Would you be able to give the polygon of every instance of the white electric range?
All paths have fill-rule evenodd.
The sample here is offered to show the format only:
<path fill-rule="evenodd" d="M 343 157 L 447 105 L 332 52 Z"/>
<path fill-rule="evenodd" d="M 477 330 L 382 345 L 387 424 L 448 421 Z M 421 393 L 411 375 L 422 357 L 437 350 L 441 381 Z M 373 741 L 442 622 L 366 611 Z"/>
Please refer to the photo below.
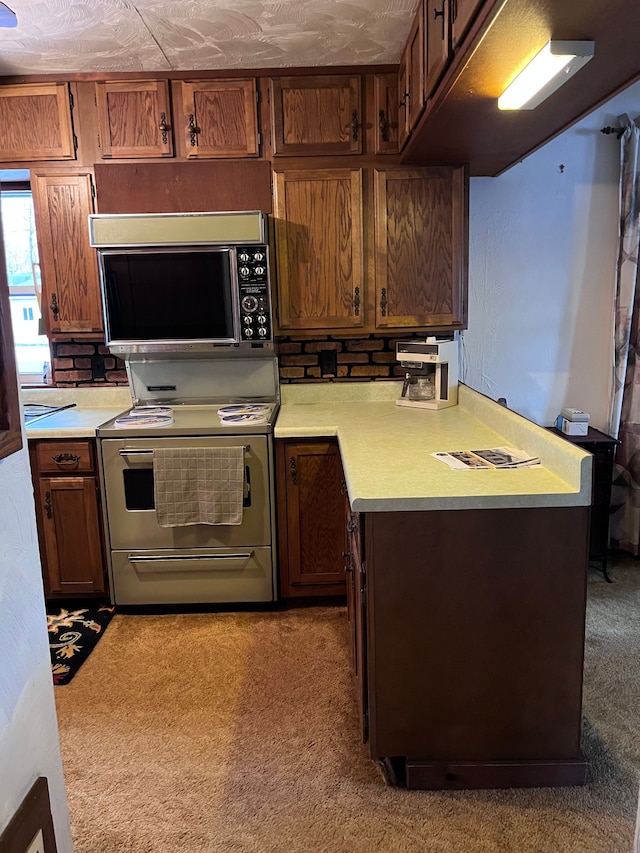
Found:
<path fill-rule="evenodd" d="M 133 408 L 103 425 L 97 431 L 112 599 L 121 606 L 270 602 L 277 598 L 273 448 L 273 429 L 279 406 L 277 362 L 270 346 L 251 348 L 219 347 L 209 353 L 193 352 L 146 355 L 130 354 L 126 360 Z M 196 524 L 166 527 L 159 525 L 155 507 L 154 450 L 161 448 L 207 448 L 211 447 L 242 447 L 244 456 L 244 493 L 241 524 Z"/>

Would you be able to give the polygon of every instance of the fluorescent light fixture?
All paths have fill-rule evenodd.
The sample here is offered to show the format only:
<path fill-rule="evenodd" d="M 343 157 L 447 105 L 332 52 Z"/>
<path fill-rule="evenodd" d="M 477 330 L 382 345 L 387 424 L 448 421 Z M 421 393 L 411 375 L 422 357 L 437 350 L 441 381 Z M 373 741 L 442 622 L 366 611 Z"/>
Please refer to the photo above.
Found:
<path fill-rule="evenodd" d="M 569 41 L 553 40 L 548 42 L 512 82 L 498 99 L 498 107 L 503 110 L 533 109 L 556 90 L 591 59 L 594 54 L 594 41 Z"/>
<path fill-rule="evenodd" d="M 0 2 L 0 27 L 12 28 L 17 26 L 17 18 L 15 13 L 7 6 L 4 3 Z"/>

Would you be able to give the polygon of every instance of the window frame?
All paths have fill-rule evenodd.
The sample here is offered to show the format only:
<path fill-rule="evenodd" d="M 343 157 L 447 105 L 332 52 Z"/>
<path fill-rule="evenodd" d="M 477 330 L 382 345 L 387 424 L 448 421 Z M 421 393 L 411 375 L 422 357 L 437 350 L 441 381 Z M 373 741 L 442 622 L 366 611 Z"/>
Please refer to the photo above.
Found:
<path fill-rule="evenodd" d="M 6 179 L 0 182 L 0 193 L 15 192 L 27 192 L 33 197 L 30 179 L 22 178 L 18 179 Z M 39 386 L 47 384 L 41 372 L 33 373 L 20 372 L 16 362 L 16 367 L 18 379 L 21 386 Z M 4 239 L 2 236 L 3 252 L 3 270 L 6 270 L 4 251 Z M 49 361 L 51 361 L 51 342 L 47 335 L 49 341 L 50 355 Z M 9 321 L 11 324 L 10 307 L 10 299 L 9 302 Z M 9 287 L 7 281 L 7 291 L 10 297 Z M 14 363 L 15 361 L 15 348 L 14 350 Z"/>
<path fill-rule="evenodd" d="M 22 426 L 14 343 L 9 296 L 9 289 L 6 268 L 2 223 L 0 219 L 0 460 L 22 449 L 23 445 Z M 0 192 L 2 187 L 0 182 Z"/>

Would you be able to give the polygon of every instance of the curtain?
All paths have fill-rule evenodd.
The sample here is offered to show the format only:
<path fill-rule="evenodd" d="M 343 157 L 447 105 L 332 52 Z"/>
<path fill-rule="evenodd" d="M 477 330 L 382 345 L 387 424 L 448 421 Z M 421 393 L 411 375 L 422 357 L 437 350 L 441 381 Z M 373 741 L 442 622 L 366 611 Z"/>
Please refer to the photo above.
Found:
<path fill-rule="evenodd" d="M 612 495 L 610 536 L 612 545 L 636 556 L 640 556 L 640 360 L 637 356 L 640 352 L 640 298 L 636 298 L 639 285 L 638 268 L 640 233 L 640 117 L 632 120 L 626 114 L 618 118 L 622 130 L 619 199 L 619 242 L 616 274 L 614 386 L 609 419 L 609 434 L 620 439 L 616 455 Z"/>

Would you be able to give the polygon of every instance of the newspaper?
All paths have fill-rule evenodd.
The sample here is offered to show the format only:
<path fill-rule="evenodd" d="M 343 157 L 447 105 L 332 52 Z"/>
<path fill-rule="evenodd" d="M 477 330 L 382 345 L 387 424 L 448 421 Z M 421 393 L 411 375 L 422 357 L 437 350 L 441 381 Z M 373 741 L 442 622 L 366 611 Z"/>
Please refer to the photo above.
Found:
<path fill-rule="evenodd" d="M 524 467 L 531 467 L 540 464 L 540 459 L 521 450 L 506 446 L 494 448 L 477 450 L 466 450 L 443 452 L 435 452 L 430 454 L 455 470 L 478 470 L 501 469 L 512 469 Z"/>

